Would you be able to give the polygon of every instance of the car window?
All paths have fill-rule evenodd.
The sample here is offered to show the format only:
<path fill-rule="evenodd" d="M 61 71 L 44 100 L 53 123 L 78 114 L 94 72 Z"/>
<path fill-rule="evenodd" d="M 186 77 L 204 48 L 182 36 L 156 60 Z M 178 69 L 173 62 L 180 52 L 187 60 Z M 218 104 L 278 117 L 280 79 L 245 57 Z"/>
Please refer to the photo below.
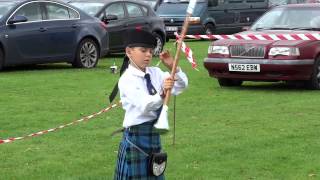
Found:
<path fill-rule="evenodd" d="M 42 20 L 42 16 L 41 11 L 40 4 L 36 2 L 32 3 L 29 3 L 23 6 L 16 12 L 14 16 L 21 15 L 21 16 L 25 16 L 28 20 L 28 22 L 33 21 L 38 21 Z"/>
<path fill-rule="evenodd" d="M 13 2 L 0 2 L 0 19 L 5 15 L 6 15 L 7 12 L 13 7 L 15 3 Z"/>
<path fill-rule="evenodd" d="M 70 19 L 76 19 L 80 18 L 80 16 L 78 12 L 70 8 L 68 8 L 69 14 Z"/>
<path fill-rule="evenodd" d="M 82 10 L 88 14 L 92 16 L 94 16 L 101 10 L 104 5 L 104 4 L 102 1 L 101 3 L 97 2 L 71 2 L 70 4 Z"/>
<path fill-rule="evenodd" d="M 123 19 L 125 16 L 125 14 L 122 3 L 114 3 L 110 5 L 105 9 L 105 13 L 106 17 L 108 15 L 115 15 L 119 18 L 117 19 Z"/>
<path fill-rule="evenodd" d="M 126 5 L 129 17 L 139 17 L 143 16 L 143 13 L 140 7 L 139 6 L 139 5 L 132 3 L 126 3 Z"/>
<path fill-rule="evenodd" d="M 142 8 L 144 12 L 145 16 L 146 15 L 148 14 L 148 10 L 147 7 L 143 6 L 142 7 Z"/>
<path fill-rule="evenodd" d="M 45 4 L 47 11 L 48 18 L 47 16 L 47 18 L 51 20 L 54 19 L 69 19 L 69 15 L 68 8 L 59 4 L 53 3 L 47 3 Z"/>

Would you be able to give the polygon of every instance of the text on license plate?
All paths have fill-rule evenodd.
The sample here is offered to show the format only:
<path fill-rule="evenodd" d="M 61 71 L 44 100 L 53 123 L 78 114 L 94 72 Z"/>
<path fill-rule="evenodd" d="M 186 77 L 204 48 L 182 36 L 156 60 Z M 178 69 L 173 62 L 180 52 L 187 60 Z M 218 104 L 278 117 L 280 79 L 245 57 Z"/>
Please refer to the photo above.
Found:
<path fill-rule="evenodd" d="M 260 64 L 237 64 L 229 63 L 228 66 L 229 67 L 229 71 L 233 71 L 248 72 L 260 72 Z"/>
<path fill-rule="evenodd" d="M 178 31 L 178 27 L 174 26 L 166 26 L 166 31 Z"/>

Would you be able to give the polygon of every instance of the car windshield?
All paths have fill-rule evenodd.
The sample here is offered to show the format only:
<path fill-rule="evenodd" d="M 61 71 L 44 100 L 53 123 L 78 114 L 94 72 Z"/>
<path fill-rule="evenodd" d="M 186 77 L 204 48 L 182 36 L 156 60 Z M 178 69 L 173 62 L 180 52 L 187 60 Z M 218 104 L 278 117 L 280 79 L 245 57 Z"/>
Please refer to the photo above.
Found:
<path fill-rule="evenodd" d="M 263 30 L 300 30 L 298 29 L 305 30 L 313 30 L 320 29 L 320 8 L 316 7 L 301 8 L 297 7 L 278 7 L 268 12 L 264 15 L 252 26 L 251 30 L 258 30 L 256 31 Z"/>
<path fill-rule="evenodd" d="M 90 2 L 71 2 L 73 3 L 69 3 L 76 7 L 84 11 L 90 15 L 93 16 L 95 16 L 98 12 L 104 5 L 104 3 Z"/>
<path fill-rule="evenodd" d="M 293 4 L 305 3 L 307 0 L 269 0 L 268 3 L 269 7 L 277 6 L 278 5 Z"/>
<path fill-rule="evenodd" d="M 159 15 L 179 15 L 183 16 L 186 15 L 186 11 L 188 6 L 188 1 L 170 0 L 170 2 L 164 1 L 159 7 L 156 12 Z M 197 3 L 194 10 L 193 15 L 196 16 L 201 13 L 202 7 L 203 9 L 206 5 L 206 2 L 204 1 L 197 1 Z"/>
<path fill-rule="evenodd" d="M 15 2 L 0 2 L 0 19 L 5 15 L 6 15 L 7 12 L 14 6 Z"/>

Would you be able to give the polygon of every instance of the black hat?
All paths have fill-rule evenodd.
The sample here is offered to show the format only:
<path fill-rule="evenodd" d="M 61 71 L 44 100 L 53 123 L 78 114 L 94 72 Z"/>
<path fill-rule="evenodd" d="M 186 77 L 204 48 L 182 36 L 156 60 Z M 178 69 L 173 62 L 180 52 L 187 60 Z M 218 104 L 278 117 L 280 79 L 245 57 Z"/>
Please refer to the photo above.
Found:
<path fill-rule="evenodd" d="M 124 41 L 126 47 L 142 47 L 151 48 L 155 48 L 157 44 L 156 38 L 150 32 L 139 29 L 131 29 L 126 31 L 126 37 Z"/>

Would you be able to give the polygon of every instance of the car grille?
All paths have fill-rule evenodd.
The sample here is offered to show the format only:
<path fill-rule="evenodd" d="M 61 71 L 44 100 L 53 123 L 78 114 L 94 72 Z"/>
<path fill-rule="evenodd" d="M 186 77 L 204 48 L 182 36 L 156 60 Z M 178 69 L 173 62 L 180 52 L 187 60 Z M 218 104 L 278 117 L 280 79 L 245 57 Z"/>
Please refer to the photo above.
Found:
<path fill-rule="evenodd" d="M 171 21 L 170 19 L 164 19 L 164 22 L 166 26 L 182 26 L 184 21 L 179 20 L 175 20 Z"/>
<path fill-rule="evenodd" d="M 230 51 L 231 57 L 237 57 L 254 58 L 264 58 L 265 54 L 265 48 L 264 46 L 250 45 L 233 45 L 231 46 L 230 47 Z"/>

